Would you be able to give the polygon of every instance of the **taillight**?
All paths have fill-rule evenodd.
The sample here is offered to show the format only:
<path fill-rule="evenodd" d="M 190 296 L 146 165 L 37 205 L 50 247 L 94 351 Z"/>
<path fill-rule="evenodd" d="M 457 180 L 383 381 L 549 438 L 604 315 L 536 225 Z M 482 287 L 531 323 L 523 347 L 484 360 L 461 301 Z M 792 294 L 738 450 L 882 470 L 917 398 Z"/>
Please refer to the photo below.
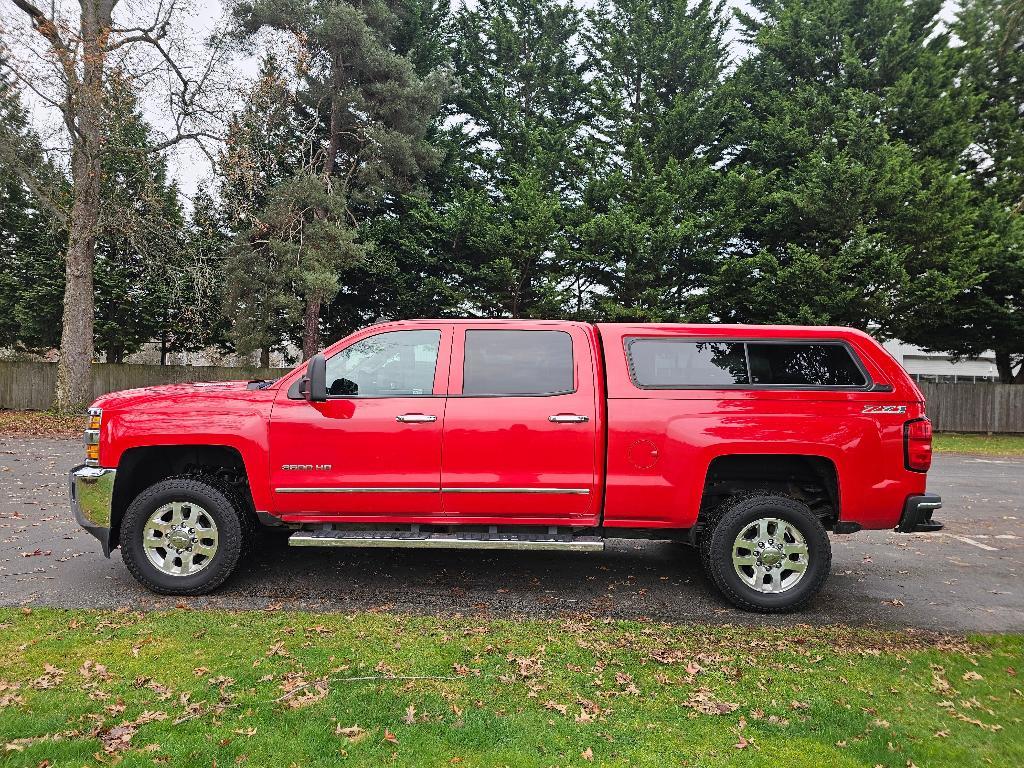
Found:
<path fill-rule="evenodd" d="M 926 472 L 930 467 L 932 456 L 932 423 L 926 418 L 906 422 L 904 426 L 904 445 L 905 465 L 908 470 Z"/>

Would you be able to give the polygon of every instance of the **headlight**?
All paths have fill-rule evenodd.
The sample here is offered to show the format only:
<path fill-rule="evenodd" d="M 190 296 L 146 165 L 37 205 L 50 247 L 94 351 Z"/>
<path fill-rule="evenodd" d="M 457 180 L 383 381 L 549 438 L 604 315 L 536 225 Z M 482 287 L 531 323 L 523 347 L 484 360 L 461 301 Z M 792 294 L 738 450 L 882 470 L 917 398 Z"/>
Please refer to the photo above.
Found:
<path fill-rule="evenodd" d="M 86 447 L 86 464 L 92 466 L 99 466 L 100 438 L 100 428 L 102 421 L 102 409 L 90 408 L 88 411 L 88 418 L 87 427 L 84 434 L 84 440 Z"/>

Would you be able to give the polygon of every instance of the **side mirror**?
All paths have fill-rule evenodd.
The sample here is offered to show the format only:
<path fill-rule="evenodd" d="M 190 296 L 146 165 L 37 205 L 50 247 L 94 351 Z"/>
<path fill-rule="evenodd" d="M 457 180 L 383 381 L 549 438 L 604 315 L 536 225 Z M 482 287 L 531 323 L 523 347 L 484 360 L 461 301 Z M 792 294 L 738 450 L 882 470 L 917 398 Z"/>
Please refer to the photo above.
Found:
<path fill-rule="evenodd" d="M 321 352 L 311 357 L 308 363 L 302 391 L 304 398 L 310 402 L 323 402 L 327 400 L 326 374 L 326 359 Z"/>

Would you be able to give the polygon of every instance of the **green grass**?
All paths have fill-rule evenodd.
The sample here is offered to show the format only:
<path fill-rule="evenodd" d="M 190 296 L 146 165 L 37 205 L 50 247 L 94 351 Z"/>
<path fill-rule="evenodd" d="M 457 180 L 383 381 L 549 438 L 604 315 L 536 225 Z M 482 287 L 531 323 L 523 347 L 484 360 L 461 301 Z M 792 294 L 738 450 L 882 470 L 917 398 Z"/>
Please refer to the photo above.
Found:
<path fill-rule="evenodd" d="M 679 626 L 580 619 L 539 621 L 428 618 L 368 613 L 334 615 L 180 610 L 149 614 L 0 609 L 0 745 L 2 766 L 72 765 L 425 766 L 563 766 L 588 765 L 854 767 L 1022 765 L 1024 637 L 996 636 L 964 640 L 847 629 Z"/>
<path fill-rule="evenodd" d="M 935 433 L 933 440 L 934 450 L 938 452 L 945 452 L 1000 456 L 1024 456 L 1024 435 L 997 435 L 942 433 Z"/>

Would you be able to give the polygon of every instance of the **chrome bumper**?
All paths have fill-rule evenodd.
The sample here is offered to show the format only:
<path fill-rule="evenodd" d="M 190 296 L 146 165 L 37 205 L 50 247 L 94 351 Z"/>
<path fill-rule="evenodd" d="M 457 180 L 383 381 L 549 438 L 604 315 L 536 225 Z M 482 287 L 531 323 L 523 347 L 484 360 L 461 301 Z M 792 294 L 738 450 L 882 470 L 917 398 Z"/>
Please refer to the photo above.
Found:
<path fill-rule="evenodd" d="M 109 557 L 111 549 L 111 520 L 112 500 L 116 470 L 105 468 L 81 465 L 71 470 L 69 480 L 71 505 L 77 522 L 100 541 L 104 555 Z"/>

